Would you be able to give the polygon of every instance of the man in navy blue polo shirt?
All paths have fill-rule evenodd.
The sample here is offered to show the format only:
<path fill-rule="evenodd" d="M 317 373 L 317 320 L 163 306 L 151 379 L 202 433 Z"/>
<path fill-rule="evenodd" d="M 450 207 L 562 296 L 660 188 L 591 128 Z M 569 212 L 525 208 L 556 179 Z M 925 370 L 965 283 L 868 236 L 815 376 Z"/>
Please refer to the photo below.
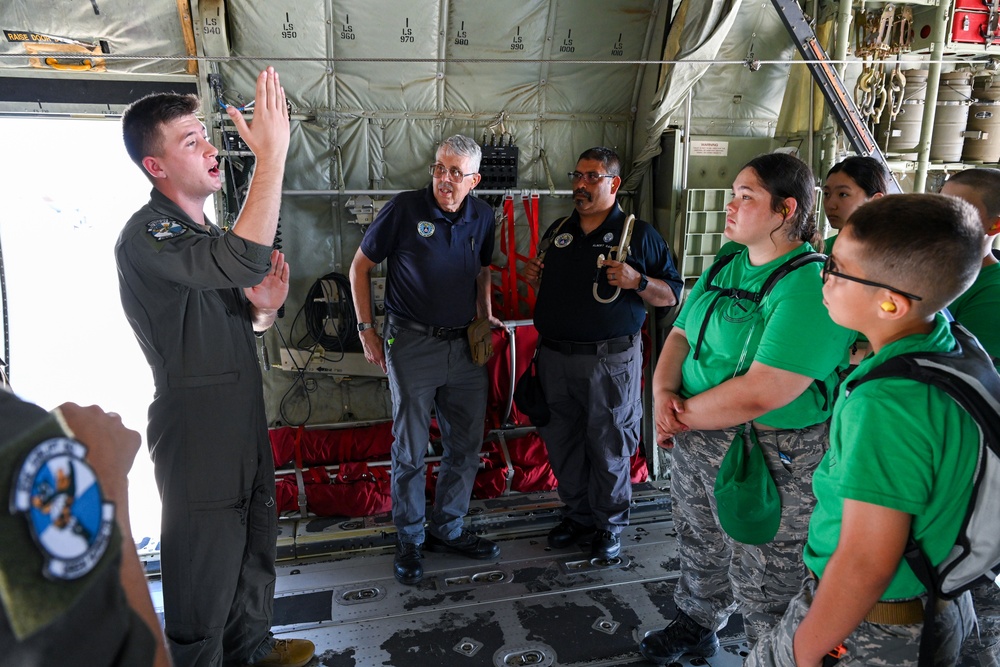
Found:
<path fill-rule="evenodd" d="M 638 446 L 641 415 L 641 352 L 640 331 L 646 315 L 646 306 L 665 307 L 676 305 L 683 285 L 664 240 L 649 224 L 636 220 L 627 246 L 630 250 L 625 262 L 616 261 L 627 218 L 615 199 L 621 183 L 621 160 L 613 150 L 597 146 L 582 153 L 571 177 L 575 211 L 567 218 L 550 226 L 542 240 L 548 251 L 527 263 L 525 277 L 538 293 L 533 321 L 540 335 L 539 376 L 552 417 L 547 425 L 538 427 L 559 485 L 558 492 L 565 505 L 562 522 L 548 533 L 548 544 L 554 548 L 564 548 L 590 537 L 592 557 L 610 559 L 620 554 L 620 531 L 628 525 L 631 496 L 630 458 Z"/>
<path fill-rule="evenodd" d="M 494 212 L 488 204 L 467 194 L 480 182 L 481 149 L 474 140 L 457 134 L 442 142 L 429 169 L 434 180 L 426 189 L 401 193 L 386 204 L 368 229 L 352 262 L 350 276 L 360 335 L 367 360 L 387 371 L 393 402 L 392 511 L 398 539 L 393 573 L 399 582 L 412 585 L 422 580 L 421 550 L 448 551 L 479 559 L 498 558 L 499 546 L 466 530 L 463 520 L 469 505 L 483 438 L 488 382 L 486 368 L 473 363 L 466 328 L 478 315 L 501 325 L 491 314 L 490 266 L 494 245 Z M 432 408 L 441 430 L 443 453 L 429 525 L 425 535 L 425 457 Z M 385 304 L 387 315 L 383 339 L 376 331 L 372 308 L 370 275 L 373 266 L 387 261 Z"/>

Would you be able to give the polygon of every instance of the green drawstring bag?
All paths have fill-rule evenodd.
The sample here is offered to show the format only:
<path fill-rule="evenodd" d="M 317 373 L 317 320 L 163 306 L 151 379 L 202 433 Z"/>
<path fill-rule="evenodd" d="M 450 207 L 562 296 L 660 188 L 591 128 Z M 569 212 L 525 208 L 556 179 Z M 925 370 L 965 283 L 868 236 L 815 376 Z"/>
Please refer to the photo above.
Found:
<path fill-rule="evenodd" d="M 763 453 L 753 428 L 749 428 L 749 450 L 744 435 L 747 426 L 743 425 L 738 430 L 720 466 L 714 488 L 719 520 L 722 527 L 734 540 L 747 544 L 763 544 L 772 540 L 778 531 L 781 515 L 781 504 L 777 489 L 766 463 Z"/>

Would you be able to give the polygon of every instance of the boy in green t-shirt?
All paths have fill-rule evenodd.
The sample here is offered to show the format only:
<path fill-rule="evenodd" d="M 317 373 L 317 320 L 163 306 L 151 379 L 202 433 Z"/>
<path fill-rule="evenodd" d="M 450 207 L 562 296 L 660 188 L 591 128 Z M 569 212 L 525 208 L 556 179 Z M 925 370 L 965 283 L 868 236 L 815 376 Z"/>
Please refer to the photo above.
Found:
<path fill-rule="evenodd" d="M 992 251 L 993 242 L 1000 231 L 1000 170 L 991 168 L 974 168 L 954 174 L 942 187 L 941 193 L 958 197 L 970 203 L 977 209 L 984 232 L 983 243 L 983 257 L 980 271 L 973 285 L 951 303 L 949 309 L 953 316 L 978 338 L 996 366 L 1000 369 L 1000 264 Z M 978 632 L 974 632 L 963 645 L 962 657 L 983 665 L 1000 665 L 1000 589 L 992 585 L 983 585 L 972 592 L 978 619 Z"/>
<path fill-rule="evenodd" d="M 993 242 L 1000 231 L 1000 169 L 986 168 L 975 168 L 956 173 L 942 187 L 941 194 L 956 196 L 970 203 L 977 209 L 984 233 L 983 239 L 981 268 L 974 284 L 951 303 L 949 309 L 954 317 L 976 336 L 993 359 L 995 364 L 1000 368 L 1000 264 L 992 251 Z"/>
<path fill-rule="evenodd" d="M 842 386 L 832 414 L 830 448 L 812 478 L 816 501 L 803 558 L 813 576 L 807 579 L 777 627 L 756 644 L 746 663 L 750 667 L 778 665 L 818 667 L 832 650 L 839 656 L 839 667 L 877 664 L 886 667 L 916 665 L 923 626 L 924 589 L 902 557 L 910 533 L 935 565 L 941 562 L 953 546 L 968 504 L 980 436 L 975 421 L 941 390 L 913 379 L 885 378 L 864 383 L 848 394 Z M 824 269 L 824 301 L 834 322 L 867 335 L 873 351 L 847 379 L 859 379 L 888 358 L 911 352 L 945 352 L 957 345 L 941 310 L 972 284 L 982 259 L 982 229 L 972 206 L 951 196 L 910 194 L 883 198 L 861 206 L 846 224 Z M 938 608 L 936 665 L 955 665 L 962 640 L 970 632 L 974 617 L 968 593 Z"/>

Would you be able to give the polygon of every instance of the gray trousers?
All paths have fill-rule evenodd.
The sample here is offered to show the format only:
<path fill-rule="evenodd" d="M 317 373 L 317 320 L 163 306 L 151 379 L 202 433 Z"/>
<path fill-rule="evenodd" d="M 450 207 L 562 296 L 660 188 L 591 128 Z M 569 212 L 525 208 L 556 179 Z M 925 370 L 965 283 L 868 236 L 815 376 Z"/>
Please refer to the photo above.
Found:
<path fill-rule="evenodd" d="M 385 347 L 393 410 L 392 478 L 391 483 L 393 521 L 402 542 L 421 544 L 424 540 L 426 470 L 424 460 L 428 445 L 431 411 L 435 413 L 441 433 L 443 450 L 429 530 L 438 537 L 451 540 L 460 534 L 470 501 L 484 435 L 488 380 L 486 368 L 473 364 L 467 339 L 443 340 L 390 325 L 386 326 Z"/>
<path fill-rule="evenodd" d="M 973 590 L 972 595 L 978 624 L 978 628 L 969 635 L 961 649 L 961 666 L 1000 667 L 1000 588 L 992 584 L 985 584 Z"/>
<path fill-rule="evenodd" d="M 566 506 L 565 516 L 579 523 L 618 533 L 628 524 L 632 489 L 631 482 L 630 458 L 636 451 L 642 412 L 640 388 L 641 374 L 641 346 L 637 334 L 634 345 L 624 352 L 609 354 L 605 351 L 594 355 L 569 355 L 541 346 L 538 365 L 543 391 L 551 412 L 551 422 L 538 429 L 547 449 L 550 462 L 558 482 L 559 497 Z"/>
<path fill-rule="evenodd" d="M 758 439 L 781 499 L 781 520 L 775 539 L 763 545 L 750 545 L 734 541 L 719 526 L 714 486 L 720 464 L 737 430 L 733 428 L 717 431 L 690 431 L 676 435 L 672 459 L 671 490 L 675 528 L 679 543 L 681 574 L 674 596 L 676 606 L 702 626 L 717 630 L 725 626 L 730 615 L 738 610 L 743 615 L 748 642 L 752 645 L 758 637 L 776 624 L 807 574 L 802 559 L 802 549 L 808 534 L 808 523 L 815 501 L 812 491 L 812 475 L 828 447 L 828 424 L 823 423 L 805 429 L 793 430 L 757 430 Z"/>
<path fill-rule="evenodd" d="M 837 667 L 866 667 L 872 665 L 883 667 L 916 667 L 923 624 L 898 625 L 876 624 L 864 621 L 842 642 L 848 653 L 837 663 Z M 802 583 L 800 592 L 790 603 L 786 612 L 776 627 L 766 635 L 761 636 L 744 663 L 746 667 L 786 667 L 795 665 L 793 654 L 793 640 L 795 632 L 811 606 L 817 585 L 814 579 L 807 577 Z M 965 593 L 936 615 L 937 630 L 940 641 L 934 664 L 939 667 L 950 667 L 956 664 L 961 643 L 972 627 L 974 615 L 969 594 Z"/>

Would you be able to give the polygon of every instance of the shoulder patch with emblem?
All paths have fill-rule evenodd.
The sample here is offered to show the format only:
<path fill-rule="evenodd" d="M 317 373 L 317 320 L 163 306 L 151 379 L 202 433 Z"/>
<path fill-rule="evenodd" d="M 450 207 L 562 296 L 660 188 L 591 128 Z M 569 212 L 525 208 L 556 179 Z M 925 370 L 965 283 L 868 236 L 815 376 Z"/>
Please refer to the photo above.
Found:
<path fill-rule="evenodd" d="M 560 234 L 556 237 L 554 241 L 554 245 L 558 248 L 563 248 L 569 245 L 573 240 L 573 236 L 570 232 L 565 232 Z"/>
<path fill-rule="evenodd" d="M 417 225 L 417 229 L 418 233 L 421 237 L 428 238 L 434 234 L 435 230 L 435 226 L 433 223 L 426 221 L 420 221 Z"/>
<path fill-rule="evenodd" d="M 187 230 L 185 226 L 174 220 L 166 219 L 150 221 L 147 225 L 147 231 L 156 241 L 161 241 L 180 236 L 184 234 Z"/>
<path fill-rule="evenodd" d="M 115 512 L 114 504 L 105 501 L 95 472 L 85 460 L 87 448 L 76 440 L 65 437 L 54 437 L 41 442 L 31 450 L 14 476 L 10 505 L 11 514 L 21 513 L 28 522 L 32 537 L 46 560 L 42 573 L 52 580 L 74 580 L 85 576 L 99 563 L 109 544 L 113 532 Z"/>

